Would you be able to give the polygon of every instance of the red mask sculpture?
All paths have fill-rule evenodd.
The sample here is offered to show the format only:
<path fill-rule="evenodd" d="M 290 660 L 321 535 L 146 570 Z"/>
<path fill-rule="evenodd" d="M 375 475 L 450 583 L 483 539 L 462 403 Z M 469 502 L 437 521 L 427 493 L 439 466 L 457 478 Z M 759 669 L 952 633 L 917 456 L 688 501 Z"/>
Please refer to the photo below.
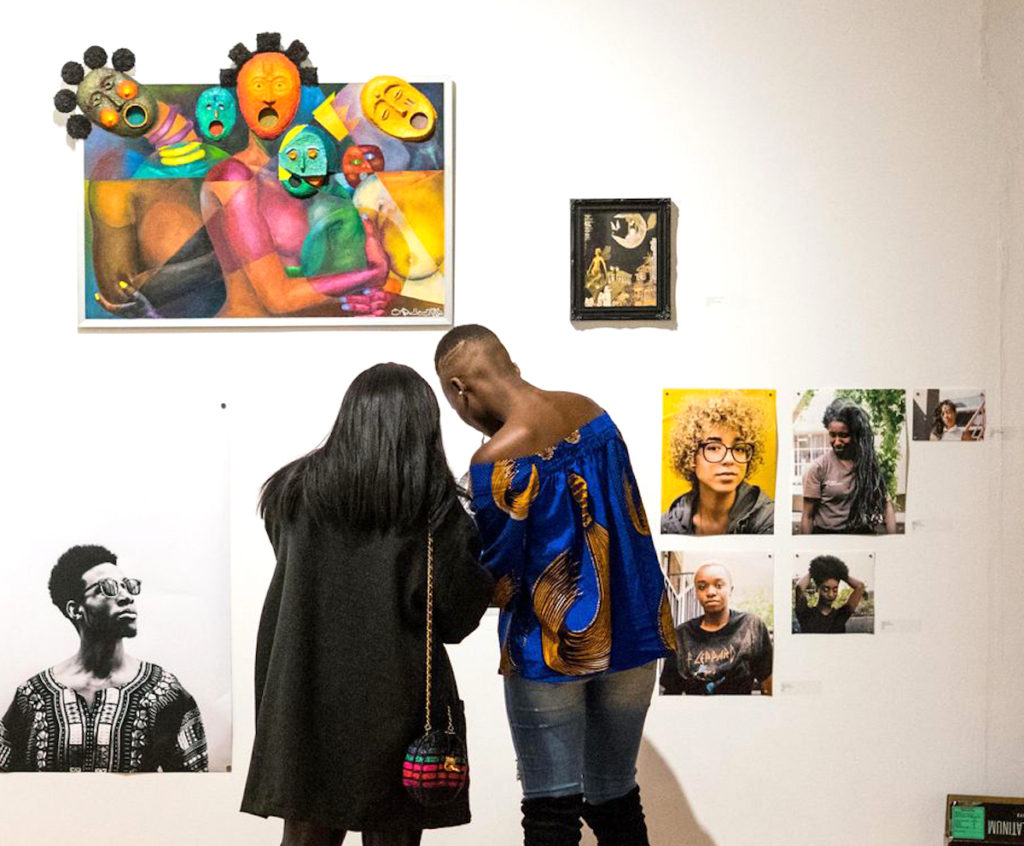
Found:
<path fill-rule="evenodd" d="M 377 145 L 354 145 L 349 147 L 344 151 L 342 159 L 342 171 L 349 185 L 354 188 L 358 187 L 361 181 L 374 173 L 382 171 L 385 163 L 382 151 Z"/>

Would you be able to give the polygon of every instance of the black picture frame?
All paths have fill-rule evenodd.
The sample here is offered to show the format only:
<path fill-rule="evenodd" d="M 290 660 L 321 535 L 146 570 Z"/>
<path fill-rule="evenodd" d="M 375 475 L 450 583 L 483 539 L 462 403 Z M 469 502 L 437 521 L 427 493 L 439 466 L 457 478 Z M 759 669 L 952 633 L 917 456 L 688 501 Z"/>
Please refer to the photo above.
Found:
<path fill-rule="evenodd" d="M 669 198 L 650 199 L 574 199 L 570 200 L 572 237 L 571 284 L 571 321 L 658 321 L 671 319 L 670 278 L 672 244 L 670 236 L 671 202 Z"/>

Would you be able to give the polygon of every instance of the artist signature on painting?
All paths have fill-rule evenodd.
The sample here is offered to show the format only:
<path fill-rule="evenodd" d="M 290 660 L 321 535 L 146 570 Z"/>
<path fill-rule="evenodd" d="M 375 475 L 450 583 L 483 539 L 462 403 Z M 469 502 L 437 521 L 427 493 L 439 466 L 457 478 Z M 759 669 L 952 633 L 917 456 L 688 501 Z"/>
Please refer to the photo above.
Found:
<path fill-rule="evenodd" d="M 421 309 L 410 309 L 402 307 L 403 308 L 393 308 L 391 311 L 391 316 L 415 316 L 438 317 L 442 316 L 442 309 L 437 307 Z"/>

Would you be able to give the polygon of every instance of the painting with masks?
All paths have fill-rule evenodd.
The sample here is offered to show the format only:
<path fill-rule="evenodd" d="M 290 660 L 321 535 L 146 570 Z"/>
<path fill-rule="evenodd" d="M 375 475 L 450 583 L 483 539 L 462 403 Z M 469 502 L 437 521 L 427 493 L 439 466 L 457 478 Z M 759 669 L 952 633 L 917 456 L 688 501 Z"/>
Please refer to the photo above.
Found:
<path fill-rule="evenodd" d="M 134 76 L 135 55 L 128 49 L 88 48 L 82 62 L 68 61 L 60 73 L 65 84 L 53 98 L 57 110 L 69 114 L 65 128 L 72 138 L 84 140 L 86 210 L 84 275 L 79 315 L 85 327 L 316 324 L 446 324 L 451 322 L 451 94 L 449 82 L 409 82 L 392 75 L 378 75 L 364 82 L 322 83 L 302 41 L 285 47 L 278 33 L 261 33 L 253 49 L 240 42 L 227 53 L 231 66 L 220 71 L 218 85 L 148 85 Z"/>

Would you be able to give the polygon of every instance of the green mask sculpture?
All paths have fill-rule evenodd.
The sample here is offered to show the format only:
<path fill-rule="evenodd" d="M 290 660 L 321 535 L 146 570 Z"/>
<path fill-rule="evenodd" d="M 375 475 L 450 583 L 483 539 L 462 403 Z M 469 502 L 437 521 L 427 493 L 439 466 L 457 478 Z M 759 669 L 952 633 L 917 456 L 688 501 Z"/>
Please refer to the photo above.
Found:
<path fill-rule="evenodd" d="M 197 126 L 203 138 L 213 142 L 222 141 L 230 135 L 236 124 L 238 113 L 237 103 L 234 96 L 228 89 L 217 86 L 204 90 L 197 99 L 196 110 Z"/>

